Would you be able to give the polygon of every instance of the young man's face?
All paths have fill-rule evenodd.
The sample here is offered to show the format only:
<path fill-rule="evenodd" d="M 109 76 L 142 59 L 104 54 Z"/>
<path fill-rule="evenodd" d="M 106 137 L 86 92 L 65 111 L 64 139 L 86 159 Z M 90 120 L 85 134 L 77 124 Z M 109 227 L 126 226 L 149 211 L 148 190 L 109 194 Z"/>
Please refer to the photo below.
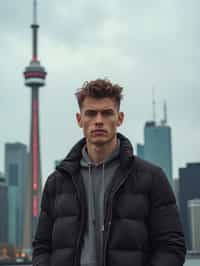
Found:
<path fill-rule="evenodd" d="M 82 107 L 80 113 L 77 113 L 76 117 L 79 125 L 83 130 L 84 135 L 86 138 L 88 143 L 98 145 L 103 145 L 110 142 L 114 141 L 116 136 L 117 127 L 121 125 L 123 121 L 124 115 L 122 112 L 119 112 L 115 101 L 111 98 L 106 97 L 101 99 L 97 99 L 92 97 L 86 97 L 83 102 Z"/>

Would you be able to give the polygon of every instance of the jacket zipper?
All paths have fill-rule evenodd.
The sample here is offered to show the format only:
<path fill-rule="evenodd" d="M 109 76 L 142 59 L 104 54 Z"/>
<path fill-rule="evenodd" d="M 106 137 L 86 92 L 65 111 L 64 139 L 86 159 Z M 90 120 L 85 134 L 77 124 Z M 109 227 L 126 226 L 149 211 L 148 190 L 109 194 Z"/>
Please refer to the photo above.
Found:
<path fill-rule="evenodd" d="M 110 207 L 110 214 L 108 216 L 108 225 L 109 226 L 105 225 L 105 228 L 108 228 L 106 234 L 105 232 L 105 236 L 108 236 L 105 238 L 105 242 L 103 256 L 104 254 L 103 262 L 103 266 L 106 266 L 106 252 L 109 238 L 110 230 L 112 222 L 112 207 L 113 199 L 115 195 L 127 179 L 129 174 L 129 172 L 126 177 L 120 182 L 116 189 L 112 194 L 110 204 L 108 208 L 109 209 Z"/>

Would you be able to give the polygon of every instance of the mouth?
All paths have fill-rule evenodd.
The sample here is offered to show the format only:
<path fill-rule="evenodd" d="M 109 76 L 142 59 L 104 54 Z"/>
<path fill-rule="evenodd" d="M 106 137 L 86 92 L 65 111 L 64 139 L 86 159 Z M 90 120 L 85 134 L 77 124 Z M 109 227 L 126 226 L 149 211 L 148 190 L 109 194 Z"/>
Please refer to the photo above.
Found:
<path fill-rule="evenodd" d="M 107 133 L 106 130 L 101 129 L 98 129 L 91 131 L 92 134 L 97 135 L 103 135 Z"/>

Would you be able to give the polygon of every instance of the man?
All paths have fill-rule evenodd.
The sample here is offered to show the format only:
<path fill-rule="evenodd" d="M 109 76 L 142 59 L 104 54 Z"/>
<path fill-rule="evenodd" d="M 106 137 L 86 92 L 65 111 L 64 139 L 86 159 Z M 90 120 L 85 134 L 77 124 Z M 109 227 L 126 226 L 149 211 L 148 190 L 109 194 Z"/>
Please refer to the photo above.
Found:
<path fill-rule="evenodd" d="M 163 172 L 160 168 L 140 159 L 133 154 L 132 146 L 128 139 L 117 132 L 117 128 L 123 123 L 124 115 L 120 110 L 120 101 L 122 97 L 122 87 L 113 84 L 109 81 L 99 79 L 85 84 L 76 94 L 80 110 L 76 117 L 79 127 L 83 129 L 84 138 L 79 141 L 57 168 L 55 172 L 49 176 L 46 182 L 41 203 L 41 211 L 33 245 L 33 266 L 44 266 L 135 266 L 182 266 L 185 258 L 185 243 L 173 192 Z"/>

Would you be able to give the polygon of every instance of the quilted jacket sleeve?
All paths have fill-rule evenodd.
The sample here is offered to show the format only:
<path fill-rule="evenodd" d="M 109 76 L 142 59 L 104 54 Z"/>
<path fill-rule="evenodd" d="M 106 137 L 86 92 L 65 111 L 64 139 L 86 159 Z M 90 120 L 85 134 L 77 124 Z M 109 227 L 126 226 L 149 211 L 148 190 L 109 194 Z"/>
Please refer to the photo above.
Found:
<path fill-rule="evenodd" d="M 52 177 L 48 178 L 43 191 L 41 205 L 41 209 L 34 239 L 32 244 L 33 248 L 33 266 L 49 266 L 49 262 L 51 250 L 51 244 L 52 226 L 53 228 L 51 213 L 51 204 L 52 200 L 49 194 L 49 187 L 51 182 L 51 178 Z"/>
<path fill-rule="evenodd" d="M 150 235 L 152 247 L 152 255 L 151 259 L 150 266 L 182 266 L 184 263 L 186 250 L 184 237 L 175 198 L 174 194 L 168 181 L 163 171 L 159 167 L 153 175 L 152 180 L 152 185 L 150 194 L 151 202 L 150 227 Z"/>

